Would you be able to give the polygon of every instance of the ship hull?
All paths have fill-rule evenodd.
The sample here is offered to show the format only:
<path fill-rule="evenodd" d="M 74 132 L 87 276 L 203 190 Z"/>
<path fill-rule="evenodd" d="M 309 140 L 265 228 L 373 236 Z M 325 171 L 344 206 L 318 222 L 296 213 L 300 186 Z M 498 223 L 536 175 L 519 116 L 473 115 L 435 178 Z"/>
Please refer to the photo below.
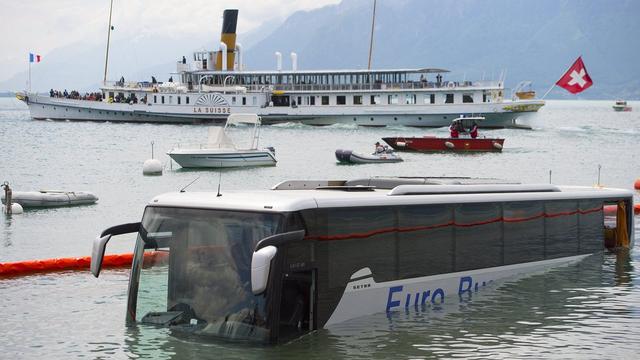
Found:
<path fill-rule="evenodd" d="M 61 98 L 51 98 L 47 96 L 30 95 L 25 100 L 29 107 L 33 119 L 84 121 L 132 122 L 151 123 L 182 123 L 193 124 L 204 123 L 223 124 L 230 113 L 255 113 L 262 117 L 263 124 L 274 124 L 290 122 L 297 122 L 309 125 L 323 126 L 337 124 L 347 124 L 378 127 L 387 126 L 438 127 L 449 126 L 451 120 L 463 114 L 484 116 L 483 128 L 529 128 L 523 120 L 543 106 L 544 102 L 539 100 L 497 103 L 422 105 L 345 106 L 300 106 L 296 107 L 252 106 L 236 106 L 217 108 L 183 105 L 138 104 L 112 103 Z"/>

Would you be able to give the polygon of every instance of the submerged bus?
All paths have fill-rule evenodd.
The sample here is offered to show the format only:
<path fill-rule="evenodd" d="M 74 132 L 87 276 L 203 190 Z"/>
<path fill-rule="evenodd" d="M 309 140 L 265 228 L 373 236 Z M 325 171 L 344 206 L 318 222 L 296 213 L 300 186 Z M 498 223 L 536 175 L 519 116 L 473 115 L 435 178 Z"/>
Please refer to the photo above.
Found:
<path fill-rule="evenodd" d="M 181 192 L 158 195 L 147 206 L 141 221 L 108 228 L 94 242 L 91 270 L 95 276 L 99 275 L 106 245 L 113 235 L 137 233 L 128 291 L 127 323 L 168 327 L 175 336 L 197 336 L 267 343 L 280 343 L 333 324 L 374 313 L 389 312 L 453 300 L 500 279 L 543 270 L 576 261 L 607 248 L 631 248 L 633 244 L 633 193 L 625 190 L 602 188 L 497 183 L 459 178 L 372 178 L 343 181 L 285 181 L 269 190 L 215 193 Z M 611 216 L 605 216 L 605 207 L 614 208 Z"/>

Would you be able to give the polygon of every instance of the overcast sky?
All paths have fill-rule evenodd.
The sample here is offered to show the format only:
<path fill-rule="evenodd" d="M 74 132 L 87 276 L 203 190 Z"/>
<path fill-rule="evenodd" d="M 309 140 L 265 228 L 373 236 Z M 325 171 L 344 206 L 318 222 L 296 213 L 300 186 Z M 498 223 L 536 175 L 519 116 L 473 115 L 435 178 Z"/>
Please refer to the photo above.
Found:
<path fill-rule="evenodd" d="M 3 2 L 0 14 L 0 80 L 8 78 L 14 74 L 27 68 L 28 53 L 32 52 L 43 55 L 43 61 L 46 61 L 48 53 L 57 48 L 81 41 L 106 43 L 109 6 L 109 0 L 21 0 Z M 207 0 L 115 0 L 112 22 L 120 36 L 134 37 L 147 35 L 186 36 L 204 31 L 211 33 L 219 33 L 221 26 L 222 11 L 227 8 L 239 8 L 238 32 L 247 33 L 264 22 L 284 18 L 298 10 L 308 10 L 340 2 L 340 0 L 227 0 L 221 1 Z"/>

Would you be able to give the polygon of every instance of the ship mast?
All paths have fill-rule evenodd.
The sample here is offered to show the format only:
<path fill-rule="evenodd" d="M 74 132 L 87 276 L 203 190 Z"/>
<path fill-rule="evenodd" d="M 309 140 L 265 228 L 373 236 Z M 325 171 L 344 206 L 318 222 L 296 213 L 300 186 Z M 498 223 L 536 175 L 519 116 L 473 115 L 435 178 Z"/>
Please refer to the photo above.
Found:
<path fill-rule="evenodd" d="M 106 85 L 107 71 L 108 66 L 109 48 L 110 40 L 110 36 L 112 29 L 111 21 L 112 19 L 112 14 L 113 0 L 111 0 L 110 3 L 109 19 L 108 28 L 108 33 L 106 49 L 106 54 L 104 72 L 103 85 Z"/>
<path fill-rule="evenodd" d="M 376 1 L 377 0 L 374 0 L 373 10 L 372 21 L 371 33 L 370 40 L 369 52 L 368 63 L 368 70 L 372 69 L 371 68 L 372 53 L 373 41 L 374 29 L 375 21 Z"/>

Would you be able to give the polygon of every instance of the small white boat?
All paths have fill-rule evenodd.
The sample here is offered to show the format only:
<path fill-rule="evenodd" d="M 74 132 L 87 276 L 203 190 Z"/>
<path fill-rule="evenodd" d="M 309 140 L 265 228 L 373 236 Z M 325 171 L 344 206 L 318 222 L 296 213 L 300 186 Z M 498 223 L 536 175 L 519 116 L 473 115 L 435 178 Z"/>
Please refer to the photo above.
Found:
<path fill-rule="evenodd" d="M 213 126 L 209 128 L 208 144 L 194 147 L 179 148 L 175 148 L 166 153 L 183 168 L 219 168 L 238 167 L 261 166 L 275 166 L 277 161 L 275 157 L 275 150 L 271 148 L 258 149 L 259 131 L 261 122 L 260 117 L 255 114 L 230 114 L 223 128 Z M 253 124 L 250 147 L 246 149 L 237 148 L 226 132 L 229 125 L 235 125 L 238 124 Z"/>
<path fill-rule="evenodd" d="M 628 111 L 632 111 L 632 107 L 627 105 L 627 102 L 623 100 L 617 100 L 615 104 L 613 105 L 613 109 L 617 112 Z"/>
<path fill-rule="evenodd" d="M 12 192 L 12 203 L 17 203 L 26 208 L 49 207 L 70 206 L 92 204 L 98 201 L 98 197 L 94 194 L 90 192 L 80 191 L 75 192 L 63 191 L 44 190 L 42 191 L 29 191 L 25 192 L 17 191 Z M 1 198 L 3 205 L 5 202 L 5 195 L 2 193 Z"/>
<path fill-rule="evenodd" d="M 400 156 L 396 155 L 393 151 L 388 149 L 383 152 L 376 152 L 372 154 L 363 154 L 349 150 L 345 150 L 339 149 L 335 151 L 336 159 L 341 163 L 363 164 L 364 163 L 385 163 L 400 162 L 404 160 Z"/>

